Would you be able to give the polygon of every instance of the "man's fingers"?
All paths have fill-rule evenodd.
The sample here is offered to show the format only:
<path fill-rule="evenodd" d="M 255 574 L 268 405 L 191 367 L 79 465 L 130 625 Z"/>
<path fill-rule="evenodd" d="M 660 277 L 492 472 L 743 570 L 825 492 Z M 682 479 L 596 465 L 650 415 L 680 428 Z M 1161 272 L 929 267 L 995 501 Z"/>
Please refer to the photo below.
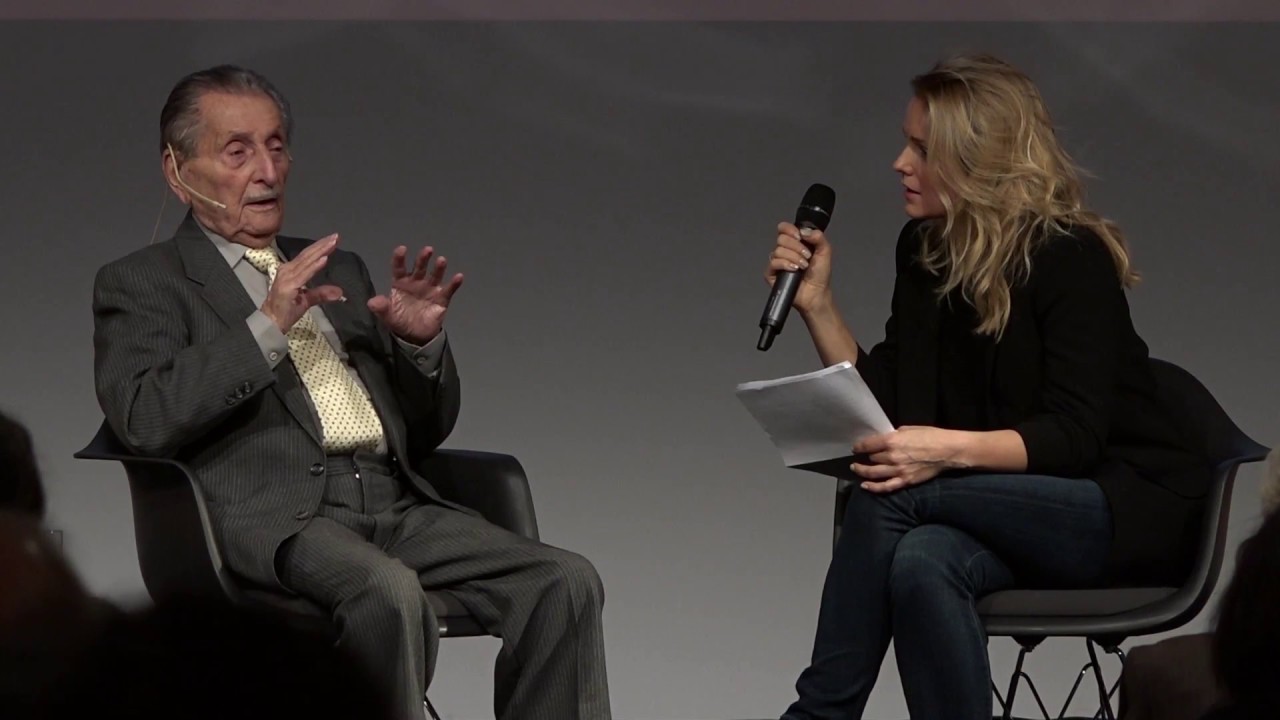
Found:
<path fill-rule="evenodd" d="M 333 285 L 325 285 L 314 288 L 310 288 L 303 292 L 309 306 L 338 301 L 345 301 L 344 293 L 340 287 Z"/>
<path fill-rule="evenodd" d="M 277 272 L 277 281 L 286 283 L 293 282 L 297 288 L 304 285 L 316 271 L 326 263 L 336 248 L 339 238 L 337 234 L 333 234 L 310 245 L 288 262 L 282 263 Z M 305 276 L 305 279 L 297 279 Z"/>
<path fill-rule="evenodd" d="M 286 263 L 282 263 L 282 267 L 297 263 L 303 263 L 313 259 L 318 256 L 331 254 L 335 250 L 338 243 L 339 237 L 338 233 L 333 233 L 318 240 L 310 244 L 296 255 L 293 259 Z"/>
<path fill-rule="evenodd" d="M 379 295 L 371 298 L 367 303 L 369 310 L 380 317 L 389 312 L 391 303 L 389 298 L 383 295 Z"/>
<path fill-rule="evenodd" d="M 461 286 L 463 282 L 464 277 L 461 273 L 457 273 L 452 277 L 447 286 L 442 289 L 443 297 L 446 303 L 447 303 Z"/>
<path fill-rule="evenodd" d="M 433 247 L 427 246 L 421 250 L 415 262 L 412 275 L 413 279 L 417 280 L 421 280 L 425 278 L 430 267 L 430 259 L 434 252 Z"/>
<path fill-rule="evenodd" d="M 278 271 L 273 287 L 277 287 L 281 292 L 292 293 L 302 288 L 328 263 L 329 255 L 320 255 L 306 261 L 281 267 Z"/>
<path fill-rule="evenodd" d="M 393 250 L 391 266 L 391 271 L 393 280 L 397 280 L 405 277 L 408 273 L 406 269 L 406 259 L 408 251 L 407 246 L 401 245 Z"/>
<path fill-rule="evenodd" d="M 439 286 L 442 282 L 445 270 L 447 266 L 447 260 L 444 256 L 440 256 L 436 260 L 432 269 L 430 277 L 430 284 L 433 286 Z M 422 277 L 415 274 L 415 278 L 420 279 Z"/>

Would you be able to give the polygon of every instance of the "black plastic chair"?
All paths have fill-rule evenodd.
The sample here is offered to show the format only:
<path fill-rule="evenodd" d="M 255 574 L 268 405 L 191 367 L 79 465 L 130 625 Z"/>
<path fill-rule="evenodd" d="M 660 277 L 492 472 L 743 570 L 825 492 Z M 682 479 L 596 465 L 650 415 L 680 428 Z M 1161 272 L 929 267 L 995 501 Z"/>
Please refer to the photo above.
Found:
<path fill-rule="evenodd" d="M 333 633 L 330 616 L 316 605 L 304 599 L 247 588 L 226 569 L 217 539 L 211 529 L 205 499 L 191 468 L 178 460 L 138 456 L 129 451 L 104 421 L 90 444 L 73 456 L 79 459 L 120 461 L 124 466 L 130 487 L 139 566 L 147 591 L 154 601 L 183 596 L 221 597 L 238 606 L 277 609 L 290 624 Z M 534 540 L 539 536 L 532 498 L 524 470 L 515 457 L 502 454 L 462 450 L 436 450 L 418 470 L 444 498 L 473 509 L 494 524 Z M 489 635 L 448 591 L 429 591 L 426 596 L 437 617 L 441 637 L 472 637 Z M 433 717 L 438 717 L 428 701 L 427 706 Z"/>
<path fill-rule="evenodd" d="M 1013 703 L 1021 680 L 1026 680 L 1044 718 L 1051 718 L 1031 678 L 1022 670 L 1025 656 L 1047 637 L 1084 637 L 1090 661 L 1082 667 L 1058 717 L 1062 719 L 1083 679 L 1091 670 L 1098 688 L 1100 708 L 1094 717 L 1115 718 L 1110 700 L 1119 681 L 1108 688 L 1098 661 L 1097 647 L 1125 662 L 1120 644 L 1132 637 L 1156 634 L 1181 627 L 1195 618 L 1208 602 L 1218 579 L 1226 544 L 1232 490 L 1239 465 L 1263 460 L 1269 450 L 1251 439 L 1237 427 L 1208 390 L 1187 371 L 1166 361 L 1151 359 L 1152 370 L 1163 402 L 1193 450 L 1211 462 L 1215 467 L 1196 556 L 1189 577 L 1181 587 L 1135 587 L 1076 590 L 1006 590 L 982 598 L 977 606 L 988 637 L 1011 637 L 1021 646 L 1005 697 L 991 682 L 1004 718 L 1012 718 Z M 849 478 L 837 478 L 835 533 L 837 540 L 845 509 L 855 483 Z"/>

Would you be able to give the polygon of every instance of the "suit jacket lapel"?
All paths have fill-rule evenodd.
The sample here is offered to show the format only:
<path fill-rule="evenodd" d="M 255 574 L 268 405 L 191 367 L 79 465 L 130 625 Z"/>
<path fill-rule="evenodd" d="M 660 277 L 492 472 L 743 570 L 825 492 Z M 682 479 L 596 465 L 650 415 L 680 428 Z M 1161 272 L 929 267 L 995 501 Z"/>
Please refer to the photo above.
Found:
<path fill-rule="evenodd" d="M 201 295 L 223 322 L 229 326 L 244 322 L 246 318 L 256 310 L 248 294 L 234 274 L 221 254 L 196 223 L 192 215 L 188 215 L 175 234 L 174 240 L 184 265 L 188 278 L 202 287 Z"/>
<path fill-rule="evenodd" d="M 189 279 L 202 286 L 201 295 L 228 328 L 244 324 L 246 318 L 257 309 L 242 285 L 221 254 L 197 224 L 189 212 L 187 217 L 176 233 L 174 239 Z M 291 363 L 281 362 L 275 369 L 276 381 L 271 387 L 289 411 L 317 444 L 321 443 L 321 435 L 305 398 L 305 389 Z"/>

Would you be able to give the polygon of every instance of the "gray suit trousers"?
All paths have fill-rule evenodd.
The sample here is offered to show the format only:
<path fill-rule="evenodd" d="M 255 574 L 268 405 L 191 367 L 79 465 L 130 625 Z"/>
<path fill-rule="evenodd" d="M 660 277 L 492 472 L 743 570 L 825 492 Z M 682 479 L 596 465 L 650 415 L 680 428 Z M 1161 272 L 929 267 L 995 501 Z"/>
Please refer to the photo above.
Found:
<path fill-rule="evenodd" d="M 495 668 L 495 716 L 500 720 L 607 720 L 610 716 L 601 615 L 604 588 L 592 564 L 579 555 L 533 541 L 456 510 L 420 499 L 377 457 L 361 455 L 329 458 L 325 492 L 316 516 L 276 553 L 277 573 L 285 587 L 333 612 L 339 632 L 339 644 L 352 650 L 385 685 L 400 718 L 422 720 L 422 701 L 434 667 L 439 630 L 423 589 L 450 590 L 484 628 L 504 640 Z"/>

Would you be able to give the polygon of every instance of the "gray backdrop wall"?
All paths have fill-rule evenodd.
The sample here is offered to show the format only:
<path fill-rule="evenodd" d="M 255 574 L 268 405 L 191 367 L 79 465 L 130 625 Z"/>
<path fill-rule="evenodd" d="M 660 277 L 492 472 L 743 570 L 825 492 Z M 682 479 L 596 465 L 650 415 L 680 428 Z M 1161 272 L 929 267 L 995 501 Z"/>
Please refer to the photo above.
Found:
<path fill-rule="evenodd" d="M 607 643 L 618 718 L 777 717 L 808 654 L 829 547 L 832 485 L 819 477 L 788 472 L 731 394 L 735 382 L 813 370 L 818 363 L 798 321 L 767 355 L 753 350 L 766 289 L 760 274 L 776 221 L 788 218 L 807 184 L 826 181 L 841 195 L 833 225 L 840 302 L 865 341 L 879 338 L 892 282 L 892 249 L 902 218 L 893 161 L 910 77 L 950 51 L 980 49 L 1004 55 L 1038 79 L 1071 150 L 1097 177 L 1090 185 L 1093 204 L 1126 227 L 1145 282 L 1130 295 L 1137 323 L 1156 355 L 1176 360 L 1203 378 L 1241 425 L 1266 443 L 1279 439 L 1280 284 L 1275 281 L 1280 109 L 1280 26 L 1261 24 L 1033 24 L 183 23 L 128 22 L 0 24 L 0 79 L 5 89 L 3 190 L 4 406 L 33 428 L 52 497 L 51 525 L 64 531 L 67 552 L 92 590 L 123 602 L 141 602 L 126 486 L 120 469 L 70 459 L 100 421 L 92 389 L 90 291 L 95 268 L 149 241 L 162 203 L 156 120 L 170 84 L 189 70 L 229 60 L 263 70 L 292 98 L 298 120 L 287 232 L 317 236 L 336 231 L 380 273 L 394 244 L 434 243 L 469 277 L 448 320 L 465 387 L 463 416 L 449 445 L 514 452 L 531 475 L 545 540 L 582 551 L 596 562 L 607 584 Z M 489 717 L 491 640 L 445 642 L 434 694 L 452 718 Z M 1061 703 L 1083 648 L 1063 641 L 1045 644 L 1029 661 L 1051 703 Z M 906 716 L 891 655 L 867 712 L 877 718 Z M 1257 521 L 1256 469 L 1244 473 L 1231 524 L 1238 541 Z M 1004 640 L 991 643 L 996 670 L 1008 672 L 1014 647 Z M 171 232 L 182 212 L 170 200 L 159 223 Z"/>

